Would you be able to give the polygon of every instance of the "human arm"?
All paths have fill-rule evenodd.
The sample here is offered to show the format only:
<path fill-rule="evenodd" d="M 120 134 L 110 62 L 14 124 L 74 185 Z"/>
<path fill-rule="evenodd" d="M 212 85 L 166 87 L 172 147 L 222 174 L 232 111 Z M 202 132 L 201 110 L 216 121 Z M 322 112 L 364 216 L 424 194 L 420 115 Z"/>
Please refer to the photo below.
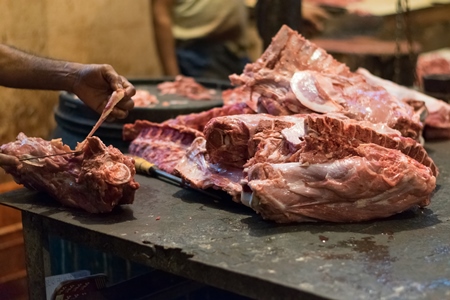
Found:
<path fill-rule="evenodd" d="M 172 16 L 173 0 L 150 0 L 152 7 L 151 6 L 153 20 L 156 43 L 158 53 L 165 75 L 171 76 L 175 76 L 180 73 L 175 50 L 175 39 L 172 30 Z"/>
<path fill-rule="evenodd" d="M 124 89 L 125 93 L 124 99 L 118 103 L 110 115 L 115 118 L 124 118 L 134 106 L 134 102 L 131 98 L 135 93 L 135 88 L 123 77 L 118 74 L 110 65 L 102 64 L 82 64 L 39 57 L 14 48 L 6 45 L 0 44 L 0 85 L 13 88 L 48 90 L 64 90 L 73 93 L 79 97 L 86 105 L 100 114 L 105 106 L 112 92 L 119 89 Z"/>

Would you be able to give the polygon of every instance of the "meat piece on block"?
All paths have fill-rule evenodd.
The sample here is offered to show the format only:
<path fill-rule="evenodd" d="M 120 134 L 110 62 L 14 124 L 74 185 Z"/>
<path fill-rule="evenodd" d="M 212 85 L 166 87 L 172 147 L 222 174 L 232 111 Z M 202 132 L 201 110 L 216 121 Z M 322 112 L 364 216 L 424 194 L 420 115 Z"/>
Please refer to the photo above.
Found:
<path fill-rule="evenodd" d="M 283 223 L 305 221 L 310 219 L 337 222 L 354 222 L 386 217 L 413 207 L 428 205 L 435 186 L 438 169 L 421 144 L 413 139 L 401 136 L 400 132 L 385 125 L 353 120 L 341 115 L 319 114 L 276 116 L 264 114 L 226 116 L 214 118 L 206 125 L 203 137 L 195 141 L 174 169 L 184 179 L 198 188 L 212 188 L 226 190 L 235 200 L 251 207 L 266 219 Z"/>
<path fill-rule="evenodd" d="M 410 138 L 404 137 L 397 131 L 381 124 L 375 124 L 368 122 L 359 122 L 344 116 L 321 115 L 317 114 L 282 116 L 275 116 L 264 114 L 256 114 L 254 115 L 238 115 L 215 118 L 208 123 L 205 129 L 206 147 L 209 159 L 213 163 L 242 168 L 258 162 L 280 163 L 296 161 L 310 164 L 322 162 L 355 154 L 354 150 L 359 144 L 372 143 L 386 148 L 399 150 L 432 170 L 433 174 L 437 175 L 438 169 L 421 144 Z"/>
<path fill-rule="evenodd" d="M 79 154 L 68 154 L 36 159 L 23 160 L 19 166 L 2 166 L 6 172 L 12 175 L 17 183 L 21 184 L 30 189 L 45 192 L 64 205 L 83 209 L 91 213 L 109 213 L 117 205 L 133 203 L 135 192 L 139 187 L 139 183 L 135 181 L 134 177 L 136 173 L 133 159 L 122 154 L 118 149 L 111 146 L 106 147 L 98 137 L 90 137 L 78 145 Z M 15 156 L 21 159 L 30 157 L 57 154 L 72 152 L 69 146 L 63 144 L 61 139 L 56 139 L 49 141 L 35 137 L 28 137 L 20 132 L 16 141 L 0 146 L 0 152 L 6 154 Z"/>
<path fill-rule="evenodd" d="M 374 144 L 362 144 L 355 148 L 357 155 L 322 163 L 307 165 L 296 163 L 273 164 L 265 163 L 258 163 L 248 169 L 248 183 L 251 193 L 243 198 L 248 200 L 248 205 L 261 214 L 263 218 L 282 223 L 297 222 L 312 220 L 321 220 L 335 222 L 357 222 L 386 217 L 399 213 L 416 206 L 424 206 L 429 204 L 429 198 L 435 187 L 436 179 L 429 168 L 421 164 L 397 150 L 388 149 Z"/>
<path fill-rule="evenodd" d="M 138 120 L 133 124 L 125 124 L 123 130 L 123 139 L 132 141 L 129 147 L 129 153 L 136 156 L 143 158 L 152 163 L 162 170 L 169 173 L 173 173 L 175 166 L 182 157 L 195 138 L 199 136 L 204 136 L 201 132 L 187 127 L 175 126 L 155 123 L 144 120 Z"/>
<path fill-rule="evenodd" d="M 190 184 L 192 186 L 199 189 L 205 189 L 212 188 L 218 190 L 223 190 L 232 196 L 233 201 L 240 203 L 240 197 L 242 190 L 240 182 L 243 178 L 242 168 L 237 168 L 218 164 L 216 165 L 208 161 L 205 146 L 206 140 L 202 137 L 198 137 L 186 151 L 185 155 L 180 159 L 175 168 L 174 173 L 187 180 Z"/>
<path fill-rule="evenodd" d="M 315 113 L 339 113 L 359 121 L 368 121 L 374 123 L 385 123 L 390 127 L 400 131 L 403 136 L 419 139 L 423 127 L 419 117 L 409 105 L 391 95 L 382 87 L 369 84 L 362 75 L 350 71 L 346 65 L 337 61 L 325 51 L 303 37 L 295 31 L 284 25 L 274 38 L 269 46 L 258 60 L 251 64 L 247 64 L 241 75 L 231 75 L 230 79 L 232 83 L 245 89 L 250 89 L 260 95 L 257 106 L 257 112 L 266 113 L 274 115 L 285 115 Z"/>

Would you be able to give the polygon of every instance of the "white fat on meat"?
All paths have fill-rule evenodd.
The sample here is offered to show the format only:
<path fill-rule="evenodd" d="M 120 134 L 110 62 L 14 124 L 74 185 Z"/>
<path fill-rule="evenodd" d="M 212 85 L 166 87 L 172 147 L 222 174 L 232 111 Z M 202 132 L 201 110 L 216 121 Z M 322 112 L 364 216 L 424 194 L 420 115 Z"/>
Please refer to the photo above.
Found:
<path fill-rule="evenodd" d="M 313 111 L 321 113 L 338 112 L 342 110 L 342 106 L 335 102 L 337 98 L 331 78 L 326 77 L 315 71 L 299 71 L 295 73 L 290 81 L 290 86 L 297 99 L 301 102 L 301 104 Z"/>

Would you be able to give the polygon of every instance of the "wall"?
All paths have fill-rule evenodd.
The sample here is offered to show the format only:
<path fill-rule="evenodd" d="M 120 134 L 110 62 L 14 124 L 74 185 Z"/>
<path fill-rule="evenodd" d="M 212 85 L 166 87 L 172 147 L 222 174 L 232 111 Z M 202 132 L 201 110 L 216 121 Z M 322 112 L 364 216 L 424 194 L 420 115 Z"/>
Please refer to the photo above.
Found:
<path fill-rule="evenodd" d="M 151 27 L 149 0 L 118 1 L 108 0 L 0 0 L 0 42 L 11 45 L 26 51 L 42 56 L 85 63 L 109 63 L 121 74 L 127 77 L 145 77 L 158 76 L 162 73 L 156 56 Z M 17 90 L 0 87 L 0 144 L 11 142 L 20 131 L 30 136 L 48 137 L 55 125 L 53 118 L 53 109 L 58 99 L 58 92 Z M 0 168 L 0 183 L 10 179 Z"/>

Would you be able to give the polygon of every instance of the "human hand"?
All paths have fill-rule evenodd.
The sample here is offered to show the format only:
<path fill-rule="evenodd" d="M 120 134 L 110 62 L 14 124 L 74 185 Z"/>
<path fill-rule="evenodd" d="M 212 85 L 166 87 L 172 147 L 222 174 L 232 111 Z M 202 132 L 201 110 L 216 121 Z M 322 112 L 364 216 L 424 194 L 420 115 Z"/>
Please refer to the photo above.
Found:
<path fill-rule="evenodd" d="M 123 119 L 128 115 L 128 111 L 134 108 L 134 101 L 130 98 L 135 95 L 136 91 L 133 85 L 128 80 L 121 76 L 109 65 L 105 64 L 101 65 L 97 64 L 78 64 L 78 70 L 76 74 L 76 79 L 72 91 L 75 94 L 89 107 L 98 113 L 101 114 L 113 91 L 122 89 L 125 93 L 124 97 L 114 108 L 110 115 L 113 118 Z M 107 119 L 111 121 L 111 118 Z"/>
<path fill-rule="evenodd" d="M 20 162 L 18 158 L 14 156 L 0 153 L 0 166 L 16 166 L 20 165 Z"/>

